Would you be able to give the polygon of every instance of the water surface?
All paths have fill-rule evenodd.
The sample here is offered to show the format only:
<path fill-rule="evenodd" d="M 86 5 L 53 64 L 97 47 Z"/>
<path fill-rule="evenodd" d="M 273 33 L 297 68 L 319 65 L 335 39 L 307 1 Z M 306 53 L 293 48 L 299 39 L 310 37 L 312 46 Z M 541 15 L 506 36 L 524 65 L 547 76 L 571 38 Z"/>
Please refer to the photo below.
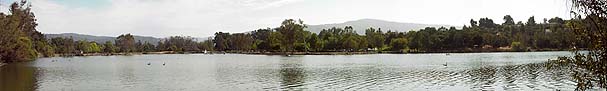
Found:
<path fill-rule="evenodd" d="M 443 53 L 429 54 L 380 54 L 358 55 L 332 55 L 278 56 L 233 54 L 219 55 L 191 54 L 116 56 L 70 57 L 43 58 L 31 62 L 10 64 L 0 69 L 0 91 L 26 91 L 30 90 L 49 91 L 63 91 L 68 90 L 85 91 L 209 91 L 224 90 L 228 91 L 241 90 L 375 90 L 445 90 L 450 91 L 473 90 L 574 90 L 576 85 L 570 77 L 570 72 L 564 67 L 546 67 L 544 63 L 549 59 L 554 59 L 560 56 L 570 56 L 571 52 L 503 52 L 501 53 L 452 53 L 448 55 Z"/>

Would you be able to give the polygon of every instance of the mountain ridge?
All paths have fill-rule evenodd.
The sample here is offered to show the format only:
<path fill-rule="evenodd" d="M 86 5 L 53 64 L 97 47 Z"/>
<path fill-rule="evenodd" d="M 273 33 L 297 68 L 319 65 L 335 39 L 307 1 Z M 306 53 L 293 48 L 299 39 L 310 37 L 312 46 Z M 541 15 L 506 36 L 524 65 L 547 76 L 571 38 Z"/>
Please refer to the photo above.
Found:
<path fill-rule="evenodd" d="M 457 26 L 446 25 L 436 24 L 431 24 L 411 23 L 407 23 L 375 19 L 365 18 L 367 19 L 362 19 L 344 22 L 340 23 L 322 24 L 316 25 L 309 25 L 305 30 L 309 31 L 313 33 L 320 33 L 324 29 L 328 29 L 333 27 L 342 28 L 346 26 L 352 26 L 355 32 L 362 35 L 365 33 L 365 29 L 372 27 L 378 29 L 380 29 L 385 32 L 388 31 L 405 32 L 422 29 L 426 27 L 459 27 Z M 43 34 L 49 39 L 59 37 L 67 38 L 71 37 L 75 40 L 80 40 L 93 41 L 99 43 L 104 43 L 107 41 L 113 42 L 117 37 L 107 36 L 101 36 L 85 34 L 71 33 L 61 33 L 57 34 Z M 150 36 L 144 36 L 134 35 L 136 41 L 149 42 L 155 44 L 163 39 L 163 38 L 154 37 Z M 213 37 L 211 36 L 207 37 L 194 37 L 198 41 L 204 41 L 208 39 Z M 252 31 L 243 32 L 243 33 L 252 32 Z"/>
<path fill-rule="evenodd" d="M 72 33 L 61 33 L 59 34 L 44 34 L 47 39 L 56 38 L 56 37 L 69 38 L 71 37 L 72 38 L 76 41 L 82 40 L 87 41 L 93 41 L 99 43 L 105 43 L 106 41 L 115 42 L 113 41 L 117 38 L 116 37 L 104 36 L 100 36 L 84 34 Z M 136 41 L 147 42 L 154 44 L 155 44 L 163 39 L 154 37 L 146 36 L 133 35 Z"/>
<path fill-rule="evenodd" d="M 352 26 L 357 33 L 360 34 L 364 34 L 365 30 L 371 27 L 375 28 L 376 29 L 381 28 L 381 30 L 385 31 L 392 30 L 390 31 L 407 32 L 413 30 L 417 30 L 422 29 L 426 27 L 458 27 L 456 26 L 440 24 L 432 24 L 412 23 L 407 23 L 391 21 L 377 19 L 373 19 L 367 18 L 366 19 L 362 19 L 350 21 L 348 21 L 341 23 L 322 24 L 316 25 L 308 25 L 308 28 L 305 29 L 314 33 L 318 33 L 324 29 L 328 29 L 333 27 L 342 28 L 346 26 Z"/>

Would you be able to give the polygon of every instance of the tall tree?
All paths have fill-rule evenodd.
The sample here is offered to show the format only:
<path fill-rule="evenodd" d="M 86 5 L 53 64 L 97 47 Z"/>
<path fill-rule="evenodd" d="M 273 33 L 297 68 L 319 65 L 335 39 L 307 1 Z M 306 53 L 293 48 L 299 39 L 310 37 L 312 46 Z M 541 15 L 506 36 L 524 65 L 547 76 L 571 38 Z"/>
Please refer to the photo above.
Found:
<path fill-rule="evenodd" d="M 391 49 L 394 51 L 402 51 L 404 48 L 405 50 L 408 44 L 408 40 L 405 38 L 396 38 L 398 39 L 393 39 L 390 44 L 392 47 Z"/>
<path fill-rule="evenodd" d="M 471 19 L 470 22 L 470 26 L 473 27 L 477 27 L 478 26 L 478 22 L 473 19 Z"/>
<path fill-rule="evenodd" d="M 537 24 L 535 20 L 535 17 L 533 16 L 531 16 L 527 21 L 526 25 L 529 26 L 535 26 Z"/>
<path fill-rule="evenodd" d="M 373 28 L 369 28 L 365 30 L 365 34 L 366 38 L 369 43 L 369 48 L 380 48 L 384 46 L 385 39 L 384 34 L 381 30 L 377 30 Z"/>
<path fill-rule="evenodd" d="M 232 34 L 230 38 L 230 49 L 233 50 L 250 50 L 254 41 L 253 37 L 249 34 L 241 33 L 234 33 L 236 34 Z"/>
<path fill-rule="evenodd" d="M 120 52 L 127 52 L 125 53 L 133 52 L 135 48 L 135 40 L 133 35 L 129 34 L 124 34 L 119 36 L 118 36 L 115 42 L 117 47 L 118 47 Z"/>
<path fill-rule="evenodd" d="M 34 29 L 37 25 L 35 17 L 32 11 L 30 5 L 25 5 L 28 3 L 24 0 L 22 1 L 11 4 L 9 10 L 10 14 L 0 13 L 0 62 L 12 62 L 27 61 L 32 60 L 36 58 L 38 53 L 36 48 L 40 48 L 39 50 L 43 51 L 42 47 L 43 48 L 49 48 L 44 46 L 48 43 L 36 43 L 46 39 L 37 31 Z M 35 43 L 37 45 L 32 45 Z"/>
<path fill-rule="evenodd" d="M 507 15 L 503 17 L 504 23 L 501 25 L 514 25 L 515 23 L 513 19 L 510 15 Z"/>
<path fill-rule="evenodd" d="M 111 41 L 106 41 L 104 44 L 103 52 L 108 53 L 113 53 L 117 52 L 117 48 L 118 49 Z"/>
<path fill-rule="evenodd" d="M 479 21 L 479 27 L 486 28 L 495 28 L 496 26 L 496 25 L 493 21 L 492 19 L 486 18 L 481 18 Z"/>
<path fill-rule="evenodd" d="M 604 0 L 571 0 L 574 9 L 573 13 L 580 16 L 585 14 L 586 18 L 584 19 L 579 18 L 574 21 L 567 24 L 574 29 L 577 37 L 577 41 L 588 41 L 588 53 L 581 53 L 579 49 L 575 50 L 576 55 L 572 58 L 574 62 L 576 67 L 583 69 L 581 70 L 574 70 L 574 75 L 578 83 L 577 86 L 578 86 L 577 90 L 584 90 L 597 86 L 595 87 L 607 88 L 607 41 L 607 2 Z M 561 21 L 555 18 L 554 22 L 559 22 Z"/>
<path fill-rule="evenodd" d="M 303 25 L 303 21 L 299 20 L 289 19 L 287 19 L 282 22 L 280 27 L 276 31 L 283 35 L 282 42 L 281 42 L 284 47 L 285 47 L 285 51 L 290 51 L 294 49 L 294 44 L 299 41 L 302 40 L 303 40 L 304 36 L 302 33 L 307 26 L 304 23 Z"/>
<path fill-rule="evenodd" d="M 199 46 L 199 50 L 200 49 L 204 51 L 205 50 L 209 51 L 213 51 L 214 49 L 214 47 L 212 39 L 208 39 L 202 42 L 200 42 Z"/>
<path fill-rule="evenodd" d="M 226 51 L 224 50 L 228 49 L 229 46 L 228 45 L 229 41 L 228 43 L 228 39 L 230 35 L 229 33 L 217 32 L 216 34 L 215 32 L 215 36 L 213 41 L 215 44 L 215 50 L 222 51 Z"/>
<path fill-rule="evenodd" d="M 268 51 L 266 50 L 271 50 L 271 44 L 270 37 L 272 33 L 273 32 L 271 28 L 267 28 L 265 29 L 259 29 L 252 32 L 252 34 L 253 38 L 259 43 L 256 43 L 256 47 L 261 50 Z"/>

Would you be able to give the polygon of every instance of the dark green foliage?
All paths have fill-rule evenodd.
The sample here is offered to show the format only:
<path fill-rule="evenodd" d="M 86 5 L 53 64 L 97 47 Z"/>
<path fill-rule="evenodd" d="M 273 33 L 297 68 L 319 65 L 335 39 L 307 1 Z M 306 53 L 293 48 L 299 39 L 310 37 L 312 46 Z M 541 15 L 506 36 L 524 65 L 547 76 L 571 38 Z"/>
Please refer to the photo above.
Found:
<path fill-rule="evenodd" d="M 240 33 L 234 33 L 236 34 L 232 34 L 229 39 L 229 49 L 232 50 L 248 50 L 252 49 L 253 44 L 254 40 L 252 36 L 250 34 Z"/>
<path fill-rule="evenodd" d="M 505 15 L 507 16 L 504 16 L 503 20 L 506 21 L 501 25 L 514 25 L 515 23 L 515 22 L 511 16 L 509 15 Z"/>
<path fill-rule="evenodd" d="M 391 44 L 392 48 L 390 48 L 394 51 L 402 51 L 407 48 L 408 43 L 409 41 L 405 38 L 398 38 L 391 40 L 390 46 Z"/>
<path fill-rule="evenodd" d="M 65 54 L 74 53 L 76 52 L 76 45 L 75 41 L 71 38 L 67 38 L 58 37 L 54 38 L 53 38 L 49 41 L 51 41 L 51 45 L 54 46 L 55 50 L 55 53 L 61 54 Z"/>
<path fill-rule="evenodd" d="M 141 52 L 152 52 L 156 51 L 156 47 L 152 44 L 148 42 L 146 42 L 142 45 L 143 46 L 139 48 L 141 48 L 140 51 Z"/>
<path fill-rule="evenodd" d="M 213 51 L 214 49 L 214 45 L 212 39 L 208 39 L 202 42 L 200 42 L 198 48 L 202 51 L 206 51 L 204 50 L 209 51 Z"/>
<path fill-rule="evenodd" d="M 581 52 L 582 50 L 577 48 L 576 47 L 574 51 L 576 55 L 570 58 L 571 63 L 576 67 L 574 70 L 573 76 L 577 83 L 578 88 L 575 90 L 586 90 L 594 87 L 607 88 L 607 29 L 607 2 L 604 0 L 572 0 L 572 4 L 574 9 L 573 13 L 579 17 L 577 17 L 570 21 L 564 21 L 559 18 L 554 18 L 549 20 L 550 24 L 557 24 L 552 27 L 563 27 L 560 24 L 566 23 L 567 26 L 572 28 L 575 34 L 575 41 L 586 41 L 586 43 L 582 43 L 581 45 L 586 47 L 588 51 L 587 53 Z M 587 16 L 584 18 L 580 17 L 582 16 Z"/>
<path fill-rule="evenodd" d="M 478 21 L 470 20 L 471 26 L 460 29 L 453 27 L 448 28 L 444 27 L 437 28 L 429 27 L 416 31 L 404 32 L 398 32 L 388 31 L 384 33 L 381 29 L 371 28 L 366 29 L 365 35 L 358 35 L 350 25 L 343 28 L 335 28 L 324 29 L 317 34 L 302 30 L 306 26 L 301 21 L 297 21 L 290 19 L 283 21 L 281 26 L 277 28 L 258 29 L 250 33 L 240 33 L 234 34 L 217 32 L 213 40 L 215 49 L 221 51 L 231 50 L 280 51 L 297 51 L 301 52 L 306 51 L 366 51 L 366 49 L 373 49 L 377 51 L 381 51 L 385 49 L 391 48 L 391 51 L 401 51 L 404 49 L 420 52 L 444 52 L 472 50 L 484 50 L 511 49 L 508 51 L 529 51 L 526 49 L 547 50 L 566 50 L 578 45 L 584 44 L 584 41 L 574 41 L 574 36 L 572 30 L 564 26 L 563 20 L 557 17 L 548 20 L 544 23 L 536 24 L 532 16 L 525 25 L 520 20 L 517 24 L 509 15 L 504 16 L 505 23 L 501 24 L 495 24 L 492 19 L 482 18 Z"/>
<path fill-rule="evenodd" d="M 370 44 L 366 47 L 371 48 L 382 48 L 384 45 L 384 43 L 386 39 L 383 32 L 381 30 L 377 30 L 373 28 L 368 28 L 370 29 L 366 29 L 365 36 L 367 40 L 367 42 Z"/>
<path fill-rule="evenodd" d="M 266 29 L 260 29 L 256 30 L 251 33 L 253 38 L 254 39 L 255 39 L 256 44 L 255 42 L 256 49 L 267 51 L 267 50 L 271 50 L 271 43 L 272 45 L 270 38 L 273 31 L 273 29 L 268 28 Z"/>
<path fill-rule="evenodd" d="M 0 13 L 0 62 L 17 62 L 33 60 L 38 56 L 39 52 L 43 56 L 53 56 L 48 52 L 53 52 L 53 49 L 49 46 L 44 37 L 41 33 L 37 31 L 35 27 L 38 25 L 36 21 L 35 16 L 31 10 L 31 6 L 27 5 L 27 1 L 22 1 L 11 4 L 9 10 L 10 14 Z"/>
<path fill-rule="evenodd" d="M 227 50 L 229 46 L 228 45 L 229 41 L 228 43 L 228 39 L 230 35 L 229 33 L 217 32 L 216 34 L 215 32 L 215 37 L 213 41 L 215 44 L 215 50 L 222 51 Z"/>
<path fill-rule="evenodd" d="M 120 52 L 126 52 L 124 53 L 134 52 L 135 48 L 135 40 L 133 36 L 134 35 L 128 34 L 125 34 L 118 36 L 115 41 L 115 43 L 118 48 Z"/>
<path fill-rule="evenodd" d="M 306 43 L 302 41 L 306 40 L 305 39 L 304 28 L 308 27 L 300 20 L 297 21 L 293 19 L 285 19 L 281 24 L 281 26 L 276 29 L 279 34 L 283 35 L 281 39 L 281 46 L 283 46 L 285 50 L 283 51 L 292 51 L 294 48 L 296 44 Z"/>
<path fill-rule="evenodd" d="M 194 40 L 194 38 L 187 36 L 172 36 L 168 38 L 167 38 L 161 43 L 158 44 L 158 46 L 163 46 L 167 48 L 164 48 L 158 50 L 175 51 L 179 52 L 188 51 L 201 51 L 198 47 L 199 43 Z"/>
<path fill-rule="evenodd" d="M 103 51 L 105 53 L 113 53 L 117 52 L 118 48 L 110 41 L 106 41 L 104 44 Z"/>

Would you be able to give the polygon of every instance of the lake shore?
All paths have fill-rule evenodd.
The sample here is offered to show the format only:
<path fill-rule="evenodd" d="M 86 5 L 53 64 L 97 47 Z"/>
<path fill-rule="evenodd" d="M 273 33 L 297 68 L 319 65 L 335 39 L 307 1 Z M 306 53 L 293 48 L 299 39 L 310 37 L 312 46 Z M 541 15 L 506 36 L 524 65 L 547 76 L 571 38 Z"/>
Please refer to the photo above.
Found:
<path fill-rule="evenodd" d="M 258 51 L 214 51 L 200 52 L 196 51 L 188 52 L 163 51 L 157 52 L 143 52 L 121 53 L 94 53 L 72 54 L 55 54 L 56 57 L 60 57 L 81 56 L 124 56 L 139 55 L 162 54 L 224 54 L 229 53 L 234 54 L 238 54 L 261 55 L 351 55 L 374 54 L 410 54 L 433 53 L 479 53 L 502 52 L 533 52 L 556 51 L 568 51 L 570 50 L 552 49 L 544 49 L 538 50 L 520 51 L 506 50 L 490 49 L 469 49 L 467 50 L 446 50 L 424 51 L 415 51 L 411 50 L 407 51 L 356 51 L 352 52 L 340 51 L 333 51 L 311 52 L 272 52 L 268 51 L 264 52 Z"/>

